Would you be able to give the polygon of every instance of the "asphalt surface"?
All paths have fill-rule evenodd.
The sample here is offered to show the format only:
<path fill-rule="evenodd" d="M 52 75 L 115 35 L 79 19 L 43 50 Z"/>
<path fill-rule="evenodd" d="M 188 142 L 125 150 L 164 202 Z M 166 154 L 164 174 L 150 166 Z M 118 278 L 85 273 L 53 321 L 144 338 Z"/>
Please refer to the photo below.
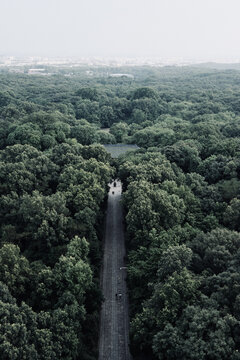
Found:
<path fill-rule="evenodd" d="M 116 181 L 116 188 L 112 183 L 109 191 L 105 233 L 104 254 L 102 277 L 102 288 L 104 299 L 102 306 L 101 317 L 99 347 L 99 360 L 130 360 L 131 358 L 129 351 L 129 316 L 128 311 L 129 307 L 126 284 L 126 270 L 124 261 L 125 251 L 123 220 L 121 200 L 122 187 L 120 182 Z"/>

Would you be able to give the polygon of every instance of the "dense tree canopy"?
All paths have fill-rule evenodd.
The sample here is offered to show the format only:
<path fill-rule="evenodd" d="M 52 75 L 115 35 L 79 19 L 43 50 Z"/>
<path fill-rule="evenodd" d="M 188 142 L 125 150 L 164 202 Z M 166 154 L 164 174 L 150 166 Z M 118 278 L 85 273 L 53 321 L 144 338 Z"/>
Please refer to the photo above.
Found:
<path fill-rule="evenodd" d="M 147 359 L 176 360 L 240 360 L 240 234 L 240 113 L 239 98 L 240 71 L 211 69 L 206 67 L 160 68 L 141 67 L 117 69 L 135 76 L 115 78 L 110 76 L 116 69 L 102 67 L 91 69 L 94 75 L 90 77 L 84 68 L 56 68 L 51 76 L 32 76 L 1 68 L 0 119 L 0 358 L 8 360 L 37 359 L 93 360 L 98 358 L 97 346 L 99 313 L 102 299 L 99 284 L 99 277 L 102 254 L 101 249 L 105 203 L 109 182 L 116 172 L 122 181 L 126 231 L 128 282 L 130 301 L 130 342 L 134 359 L 144 355 Z M 140 149 L 113 160 L 101 144 L 123 143 L 139 145 Z M 48 66 L 49 75 L 54 70 Z"/>

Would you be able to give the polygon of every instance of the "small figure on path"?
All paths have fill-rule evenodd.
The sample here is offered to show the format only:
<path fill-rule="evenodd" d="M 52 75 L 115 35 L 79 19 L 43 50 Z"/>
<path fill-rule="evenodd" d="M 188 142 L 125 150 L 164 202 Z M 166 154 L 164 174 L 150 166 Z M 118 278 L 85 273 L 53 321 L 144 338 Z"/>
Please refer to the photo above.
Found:
<path fill-rule="evenodd" d="M 115 295 L 117 300 L 121 300 L 122 296 L 122 294 L 120 293 L 116 293 Z"/>

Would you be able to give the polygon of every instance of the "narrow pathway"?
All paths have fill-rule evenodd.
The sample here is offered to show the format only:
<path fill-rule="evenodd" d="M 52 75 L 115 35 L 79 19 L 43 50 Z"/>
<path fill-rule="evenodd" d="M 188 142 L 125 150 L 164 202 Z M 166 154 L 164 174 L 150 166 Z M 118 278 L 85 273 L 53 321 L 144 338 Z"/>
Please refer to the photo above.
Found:
<path fill-rule="evenodd" d="M 128 345 L 129 322 L 128 309 L 128 300 L 126 284 L 126 270 L 124 262 L 125 250 L 123 224 L 122 207 L 120 202 L 122 190 L 121 183 L 116 180 L 116 188 L 112 182 L 108 197 L 108 202 L 105 237 L 103 270 L 102 279 L 102 288 L 104 299 L 105 299 L 102 306 L 99 347 L 99 360 L 131 360 Z"/>

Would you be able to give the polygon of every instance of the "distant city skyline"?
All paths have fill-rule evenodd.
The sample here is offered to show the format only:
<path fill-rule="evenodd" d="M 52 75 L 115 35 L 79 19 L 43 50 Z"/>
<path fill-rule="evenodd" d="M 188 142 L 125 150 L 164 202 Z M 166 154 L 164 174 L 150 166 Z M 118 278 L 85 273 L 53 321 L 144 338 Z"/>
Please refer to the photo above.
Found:
<path fill-rule="evenodd" d="M 147 63 L 152 64 L 190 64 L 213 63 L 223 63 L 228 64 L 240 63 L 240 58 L 225 58 L 220 59 L 216 58 L 212 58 L 211 60 L 201 59 L 197 59 L 177 57 L 168 58 L 152 57 L 110 57 L 92 56 L 88 57 L 74 56 L 37 56 L 23 55 L 1 54 L 0 52 L 0 64 L 6 63 L 11 64 L 17 63 L 20 64 L 21 62 L 28 63 L 42 64 L 73 63 L 77 64 L 78 63 L 87 64 L 94 63 L 92 64 L 103 63 L 119 63 L 119 65 L 129 64 L 130 65 L 138 63 L 141 64 Z"/>
<path fill-rule="evenodd" d="M 240 60 L 240 49 L 239 45 L 240 23 L 238 19 L 240 11 L 240 0 L 234 0 L 114 0 L 44 0 L 37 2 L 30 0 L 1 0 L 0 5 L 0 55 L 13 56 L 69 57 L 130 58 L 160 58 L 164 61 L 172 59 L 187 61 L 211 61 L 228 62 Z"/>

